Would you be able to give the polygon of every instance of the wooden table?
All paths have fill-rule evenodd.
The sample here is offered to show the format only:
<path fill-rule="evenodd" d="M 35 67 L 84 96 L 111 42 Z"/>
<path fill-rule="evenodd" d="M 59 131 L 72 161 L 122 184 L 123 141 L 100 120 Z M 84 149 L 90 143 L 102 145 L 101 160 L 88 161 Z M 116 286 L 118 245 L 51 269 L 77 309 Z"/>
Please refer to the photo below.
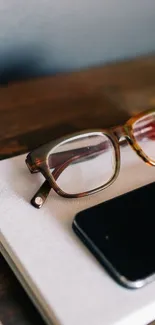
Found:
<path fill-rule="evenodd" d="M 39 78 L 19 83 L 6 85 L 0 88 L 0 159 L 3 159 L 26 152 L 39 145 L 52 139 L 73 131 L 93 127 L 105 127 L 122 123 L 132 115 L 151 106 L 155 105 L 155 57 L 143 57 L 135 60 L 112 64 L 66 75 L 57 75 L 54 77 Z M 0 255 L 0 321 L 5 325 L 36 325 L 44 324 L 39 315 L 2 257 Z"/>

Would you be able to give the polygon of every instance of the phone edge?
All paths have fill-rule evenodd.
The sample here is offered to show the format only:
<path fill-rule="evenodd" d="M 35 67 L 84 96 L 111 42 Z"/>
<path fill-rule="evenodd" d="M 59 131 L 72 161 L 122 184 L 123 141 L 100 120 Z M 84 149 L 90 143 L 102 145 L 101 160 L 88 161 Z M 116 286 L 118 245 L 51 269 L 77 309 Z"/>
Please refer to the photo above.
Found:
<path fill-rule="evenodd" d="M 132 281 L 118 273 L 117 271 L 102 253 L 85 233 L 85 232 L 81 230 L 76 221 L 76 215 L 75 217 L 72 224 L 72 229 L 82 242 L 98 261 L 112 277 L 112 278 L 116 280 L 117 284 L 121 284 L 124 288 L 129 289 L 139 289 L 152 282 L 155 280 L 155 273 L 152 275 L 148 277 L 141 280 Z"/>

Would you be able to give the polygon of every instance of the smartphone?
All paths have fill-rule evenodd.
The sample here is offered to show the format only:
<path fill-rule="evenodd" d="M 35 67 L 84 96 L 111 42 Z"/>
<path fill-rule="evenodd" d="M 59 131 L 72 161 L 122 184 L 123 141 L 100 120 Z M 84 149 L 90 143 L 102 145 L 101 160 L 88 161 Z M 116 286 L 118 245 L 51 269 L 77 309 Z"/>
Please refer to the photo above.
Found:
<path fill-rule="evenodd" d="M 72 225 L 73 229 L 83 242 L 118 283 L 128 288 L 139 288 L 152 281 L 155 279 L 155 182 L 137 189 L 80 212 L 75 217 Z"/>

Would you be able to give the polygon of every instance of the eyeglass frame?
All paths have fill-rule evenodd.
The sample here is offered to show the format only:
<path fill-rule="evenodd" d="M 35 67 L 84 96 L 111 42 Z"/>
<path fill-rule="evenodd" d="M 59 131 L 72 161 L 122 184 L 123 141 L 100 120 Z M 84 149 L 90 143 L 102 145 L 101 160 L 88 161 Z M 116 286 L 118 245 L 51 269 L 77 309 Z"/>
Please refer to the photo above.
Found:
<path fill-rule="evenodd" d="M 151 166 L 155 166 L 155 161 L 146 155 L 136 140 L 133 131 L 133 125 L 140 119 L 155 112 L 155 108 L 151 108 L 151 109 L 144 111 L 129 119 L 127 121 L 124 125 L 115 126 L 115 127 L 99 129 L 90 129 L 68 135 L 52 141 L 37 148 L 31 151 L 27 156 L 25 161 L 31 173 L 41 172 L 44 177 L 45 177 L 45 181 L 34 196 L 31 201 L 32 205 L 37 208 L 41 208 L 47 197 L 51 189 L 52 189 L 59 195 L 66 198 L 79 198 L 97 193 L 103 190 L 111 185 L 117 178 L 120 171 L 120 146 L 119 141 L 123 138 L 144 162 Z M 115 153 L 115 169 L 114 173 L 110 179 L 106 183 L 99 187 L 86 192 L 75 194 L 70 194 L 63 191 L 57 184 L 55 179 L 52 174 L 49 166 L 48 161 L 49 154 L 53 148 L 72 139 L 77 137 L 81 135 L 92 134 L 99 133 L 107 136 L 110 140 L 113 146 Z M 61 173 L 58 170 L 57 179 Z M 64 167 L 62 171 L 65 169 Z"/>

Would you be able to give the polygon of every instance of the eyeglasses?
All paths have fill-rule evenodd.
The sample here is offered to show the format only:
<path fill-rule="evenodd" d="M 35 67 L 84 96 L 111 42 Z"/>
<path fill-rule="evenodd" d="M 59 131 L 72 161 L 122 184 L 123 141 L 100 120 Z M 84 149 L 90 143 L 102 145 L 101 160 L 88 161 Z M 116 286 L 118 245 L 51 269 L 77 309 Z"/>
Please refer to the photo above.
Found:
<path fill-rule="evenodd" d="M 119 173 L 120 167 L 120 144 L 124 145 L 126 141 L 143 161 L 151 166 L 155 166 L 155 109 L 151 109 L 140 114 L 135 117 L 129 119 L 123 126 L 119 126 L 108 129 L 96 130 L 91 130 L 74 134 L 49 143 L 38 148 L 28 154 L 26 158 L 26 163 L 31 173 L 41 172 L 46 180 L 31 200 L 31 204 L 38 209 L 43 205 L 51 189 L 61 196 L 68 198 L 78 198 L 90 195 L 98 192 L 104 189 L 113 183 L 116 179 Z"/>

